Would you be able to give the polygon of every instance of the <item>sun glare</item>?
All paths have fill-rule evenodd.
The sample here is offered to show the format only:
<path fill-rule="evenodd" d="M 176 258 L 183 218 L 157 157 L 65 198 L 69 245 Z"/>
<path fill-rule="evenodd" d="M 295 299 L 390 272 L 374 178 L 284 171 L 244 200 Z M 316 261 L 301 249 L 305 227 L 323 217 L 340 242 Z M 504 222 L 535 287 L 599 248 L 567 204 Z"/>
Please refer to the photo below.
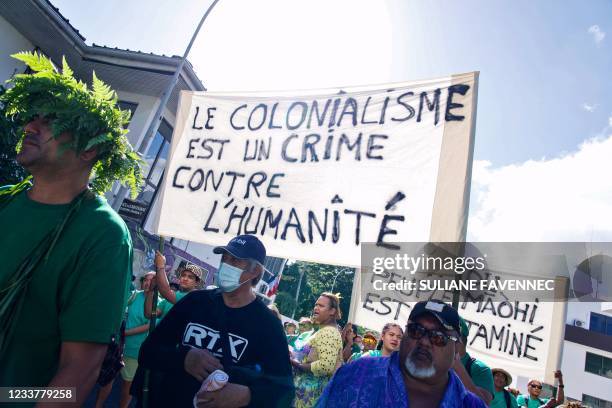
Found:
<path fill-rule="evenodd" d="M 322 88 L 384 82 L 390 79 L 392 55 L 392 32 L 389 12 L 384 2 L 367 0 L 273 0 L 241 1 L 221 0 L 206 22 L 189 58 L 195 65 L 199 76 L 210 91 L 239 91 Z"/>

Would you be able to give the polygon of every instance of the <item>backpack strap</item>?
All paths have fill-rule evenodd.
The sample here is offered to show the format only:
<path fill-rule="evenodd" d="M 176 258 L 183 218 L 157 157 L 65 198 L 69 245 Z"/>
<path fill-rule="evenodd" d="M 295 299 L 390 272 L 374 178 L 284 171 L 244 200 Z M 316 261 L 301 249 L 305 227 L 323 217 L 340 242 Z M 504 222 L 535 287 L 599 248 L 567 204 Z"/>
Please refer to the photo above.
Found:
<path fill-rule="evenodd" d="M 503 389 L 504 398 L 506 405 L 507 408 L 512 408 L 511 402 L 511 398 L 509 390 Z"/>

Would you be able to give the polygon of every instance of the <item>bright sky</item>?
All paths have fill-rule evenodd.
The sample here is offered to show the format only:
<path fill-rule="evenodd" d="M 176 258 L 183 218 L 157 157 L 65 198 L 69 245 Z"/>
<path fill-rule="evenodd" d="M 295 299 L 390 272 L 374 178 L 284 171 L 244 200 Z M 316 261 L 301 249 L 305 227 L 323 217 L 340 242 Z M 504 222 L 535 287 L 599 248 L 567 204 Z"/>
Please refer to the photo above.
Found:
<path fill-rule="evenodd" d="M 612 240 L 612 35 L 612 1 L 604 0 L 579 1 L 517 0 L 509 3 L 480 0 L 453 1 L 381 0 L 220 0 L 206 21 L 189 58 L 208 90 L 302 89 L 406 81 L 477 70 L 480 75 L 474 173 L 468 238 L 483 240 Z M 50 0 L 86 38 L 87 42 L 149 52 L 181 55 L 210 0 L 90 0 L 85 8 L 81 0 Z"/>

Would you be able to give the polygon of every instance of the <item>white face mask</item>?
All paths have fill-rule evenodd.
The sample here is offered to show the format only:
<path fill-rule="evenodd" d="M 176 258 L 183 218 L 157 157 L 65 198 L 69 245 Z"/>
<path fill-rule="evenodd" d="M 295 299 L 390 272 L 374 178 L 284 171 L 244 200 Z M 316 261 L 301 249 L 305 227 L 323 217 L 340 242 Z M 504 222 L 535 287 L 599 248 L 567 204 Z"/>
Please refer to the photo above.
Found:
<path fill-rule="evenodd" d="M 222 262 L 220 266 L 215 275 L 215 280 L 218 287 L 224 292 L 232 292 L 244 284 L 251 281 L 247 280 L 241 283 L 240 282 L 240 278 L 243 272 L 243 270 L 237 267 L 230 265 L 226 263 Z"/>

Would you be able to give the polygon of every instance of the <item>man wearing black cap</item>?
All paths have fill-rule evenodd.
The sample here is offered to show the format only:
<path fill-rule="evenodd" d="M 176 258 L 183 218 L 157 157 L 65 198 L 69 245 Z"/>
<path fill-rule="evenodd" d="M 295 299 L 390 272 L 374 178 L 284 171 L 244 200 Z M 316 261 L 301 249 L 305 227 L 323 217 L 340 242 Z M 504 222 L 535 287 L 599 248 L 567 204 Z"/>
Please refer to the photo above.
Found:
<path fill-rule="evenodd" d="M 164 407 L 192 407 L 195 395 L 199 407 L 232 407 L 251 406 L 290 407 L 294 392 L 289 355 L 278 351 L 288 348 L 282 324 L 256 296 L 252 289 L 262 277 L 266 251 L 262 243 L 255 236 L 243 235 L 233 238 L 226 246 L 214 248 L 214 252 L 222 255 L 221 263 L 216 275 L 217 290 L 203 290 L 191 292 L 173 307 L 155 330 L 142 345 L 138 362 L 142 367 L 162 372 L 163 379 L 157 390 L 152 390 L 149 405 Z M 229 374 L 229 381 L 221 390 L 210 392 L 198 392 L 202 382 L 212 372 L 218 368 Z"/>
<path fill-rule="evenodd" d="M 388 358 L 361 359 L 340 368 L 329 382 L 316 407 L 378 407 L 382 406 L 407 407 L 438 407 L 485 408 L 484 402 L 474 394 L 466 390 L 460 380 L 451 368 L 454 362 L 458 357 L 455 343 L 459 341 L 459 317 L 456 310 L 444 303 L 433 300 L 415 304 L 409 318 L 399 352 L 395 352 Z"/>

